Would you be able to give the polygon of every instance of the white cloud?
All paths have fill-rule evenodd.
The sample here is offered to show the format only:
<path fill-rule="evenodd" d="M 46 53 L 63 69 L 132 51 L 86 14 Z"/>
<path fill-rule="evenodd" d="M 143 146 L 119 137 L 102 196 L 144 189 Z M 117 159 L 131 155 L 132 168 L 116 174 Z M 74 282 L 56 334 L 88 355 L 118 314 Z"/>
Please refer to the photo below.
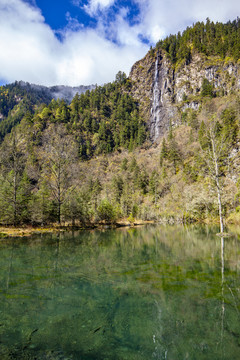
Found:
<path fill-rule="evenodd" d="M 99 12 L 97 11 L 102 11 L 114 4 L 115 0 L 90 0 L 88 4 L 83 7 L 87 13 L 93 16 Z"/>
<path fill-rule="evenodd" d="M 187 26 L 191 26 L 193 22 L 201 21 L 205 21 L 207 17 L 214 21 L 226 22 L 235 19 L 240 13 L 240 2 L 237 0 L 203 0 L 199 1 L 193 0 L 134 0 L 139 6 L 141 10 L 141 31 L 154 43 L 163 37 L 171 33 L 174 34 L 179 31 L 183 31 Z"/>
<path fill-rule="evenodd" d="M 240 2 L 235 0 L 204 0 L 200 1 L 184 0 L 134 0 L 140 8 L 140 13 L 134 25 L 130 25 L 127 20 L 128 8 L 120 8 L 118 14 L 110 21 L 106 21 L 109 8 L 113 5 L 114 0 L 90 0 L 85 11 L 90 11 L 92 16 L 97 13 L 96 17 L 98 24 L 95 29 L 85 28 L 67 13 L 69 24 L 62 32 L 62 42 L 57 38 L 54 32 L 46 23 L 39 9 L 35 6 L 20 0 L 0 0 L 0 78 L 10 83 L 18 79 L 40 84 L 51 85 L 57 84 L 74 85 L 97 83 L 101 84 L 113 80 L 116 73 L 120 70 L 128 72 L 135 61 L 144 56 L 149 47 L 141 42 L 140 37 L 143 36 L 154 44 L 161 38 L 170 33 L 175 33 L 183 30 L 194 22 L 204 20 L 208 17 L 212 20 L 225 22 L 236 17 L 240 12 Z M 116 7 L 118 2 L 114 2 Z"/>
<path fill-rule="evenodd" d="M 39 10 L 19 0 L 1 0 L 0 5 L 0 78 L 5 79 L 8 81 L 20 80 L 20 78 L 24 80 L 32 79 L 41 82 L 41 74 L 48 78 L 49 82 L 54 81 L 54 62 L 49 61 L 50 58 L 56 57 L 60 50 L 60 45 L 57 41 L 51 29 L 44 23 L 44 19 Z"/>
<path fill-rule="evenodd" d="M 128 38 L 126 35 L 126 41 L 118 45 L 105 38 L 105 33 L 104 26 L 99 25 L 98 29 L 85 29 L 79 26 L 77 30 L 75 24 L 72 30 L 69 26 L 65 30 L 62 41 L 57 38 L 51 28 L 44 23 L 44 19 L 39 10 L 20 0 L 0 0 L 0 79 L 4 79 L 7 82 L 12 82 L 16 80 L 22 80 L 45 85 L 63 84 L 68 85 L 75 85 L 96 83 L 100 84 L 111 81 L 115 78 L 115 74 L 120 70 L 128 72 L 132 64 L 138 59 L 142 57 L 147 50 L 147 47 L 142 45 L 140 41 L 131 42 L 128 45 Z"/>
<path fill-rule="evenodd" d="M 133 52 L 133 45 L 127 45 L 119 46 L 105 39 L 94 30 L 86 30 L 81 32 L 69 32 L 67 33 L 63 43 L 63 52 L 69 54 L 59 64 L 59 75 L 62 80 L 61 84 L 67 77 L 70 83 L 76 82 L 76 78 L 81 79 L 81 83 L 104 83 L 113 80 L 116 73 L 120 70 L 129 71 L 131 65 L 147 51 L 147 48 L 143 49 L 142 45 L 135 44 Z"/>

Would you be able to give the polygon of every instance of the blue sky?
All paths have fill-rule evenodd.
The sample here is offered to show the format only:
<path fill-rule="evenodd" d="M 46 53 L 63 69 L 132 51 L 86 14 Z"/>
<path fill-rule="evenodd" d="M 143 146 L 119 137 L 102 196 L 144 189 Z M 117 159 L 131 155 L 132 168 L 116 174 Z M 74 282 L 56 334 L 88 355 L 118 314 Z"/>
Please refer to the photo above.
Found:
<path fill-rule="evenodd" d="M 54 85 L 59 84 L 75 86 L 82 84 L 102 84 L 114 80 L 116 74 L 119 70 L 124 71 L 128 74 L 133 64 L 145 55 L 151 45 L 155 45 L 158 40 L 171 33 L 175 33 L 183 30 L 197 21 L 204 21 L 208 16 L 211 20 L 224 22 L 235 19 L 240 13 L 240 0 L 130 0 L 28 0 L 0 0 L 0 83 L 7 83 L 21 80 L 44 85 Z"/>
<path fill-rule="evenodd" d="M 89 2 L 85 0 L 80 1 L 68 0 L 63 1 L 55 0 L 38 0 L 34 1 L 34 2 L 30 0 L 29 3 L 34 4 L 40 8 L 43 15 L 46 23 L 50 25 L 52 29 L 58 30 L 59 29 L 64 29 L 68 25 L 69 21 L 69 16 L 77 21 L 78 23 L 88 27 L 95 27 L 97 24 L 97 18 L 96 13 L 92 11 L 86 11 L 86 7 L 88 6 Z M 106 20 L 111 21 L 109 20 L 113 18 L 119 13 L 120 9 L 124 8 L 128 8 L 128 13 L 126 17 L 129 23 L 132 25 L 137 22 L 138 16 L 140 13 L 139 7 L 136 2 L 132 1 L 121 0 L 114 3 L 114 2 L 110 5 L 105 13 Z M 105 4 L 111 4 L 111 2 L 106 1 Z M 104 10 L 104 6 L 103 5 L 102 10 Z M 100 6 L 98 10 L 101 10 Z M 103 11 L 99 12 L 103 14 Z"/>

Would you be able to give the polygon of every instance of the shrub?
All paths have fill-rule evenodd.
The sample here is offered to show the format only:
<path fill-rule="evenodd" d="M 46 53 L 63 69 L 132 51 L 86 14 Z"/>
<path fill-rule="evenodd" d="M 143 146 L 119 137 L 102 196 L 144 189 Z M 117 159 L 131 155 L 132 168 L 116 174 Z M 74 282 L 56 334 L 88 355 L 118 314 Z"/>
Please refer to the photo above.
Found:
<path fill-rule="evenodd" d="M 109 222 L 113 222 L 116 218 L 116 213 L 113 205 L 106 199 L 103 199 L 97 209 L 97 215 L 99 219 L 100 220 Z"/>

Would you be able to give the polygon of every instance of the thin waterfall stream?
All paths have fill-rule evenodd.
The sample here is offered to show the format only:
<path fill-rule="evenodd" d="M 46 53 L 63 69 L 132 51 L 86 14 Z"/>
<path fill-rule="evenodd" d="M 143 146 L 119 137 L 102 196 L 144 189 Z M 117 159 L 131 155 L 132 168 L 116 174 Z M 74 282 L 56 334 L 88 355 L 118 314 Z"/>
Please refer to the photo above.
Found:
<path fill-rule="evenodd" d="M 155 65 L 155 70 L 153 88 L 153 102 L 151 110 L 151 122 L 153 126 L 153 139 L 156 140 L 159 136 L 159 126 L 158 126 L 160 122 L 160 107 L 161 95 L 161 91 L 159 85 L 159 68 L 158 70 L 159 62 L 159 58 L 158 53 L 156 58 Z"/>

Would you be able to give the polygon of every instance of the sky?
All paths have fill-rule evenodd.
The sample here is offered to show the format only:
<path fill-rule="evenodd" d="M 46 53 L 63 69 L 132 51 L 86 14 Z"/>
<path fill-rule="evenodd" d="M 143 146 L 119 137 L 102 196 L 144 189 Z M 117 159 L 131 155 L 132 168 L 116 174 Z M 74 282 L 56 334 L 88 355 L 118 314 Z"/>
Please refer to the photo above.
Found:
<path fill-rule="evenodd" d="M 157 41 L 170 34 L 174 34 L 199 21 L 205 21 L 208 16 L 214 22 L 218 21 L 225 22 L 236 19 L 240 14 L 240 0 L 108 0 L 0 0 L 0 84 L 4 84 L 22 80 L 27 82 L 49 86 L 58 85 L 68 85 L 72 86 L 96 84 L 100 85 L 114 80 L 118 70 L 123 71 L 128 75 L 132 65 L 146 54 L 150 47 L 155 45 Z"/>

